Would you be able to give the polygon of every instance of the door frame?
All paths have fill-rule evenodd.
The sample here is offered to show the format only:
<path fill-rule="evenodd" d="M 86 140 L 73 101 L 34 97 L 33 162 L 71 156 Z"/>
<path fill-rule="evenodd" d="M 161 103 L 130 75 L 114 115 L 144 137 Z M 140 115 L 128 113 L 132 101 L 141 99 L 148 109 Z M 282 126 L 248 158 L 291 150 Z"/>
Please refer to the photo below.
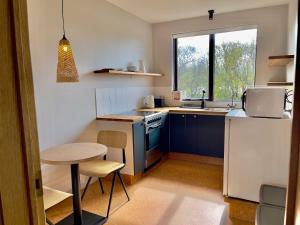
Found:
<path fill-rule="evenodd" d="M 3 66 L 4 73 L 2 82 L 13 96 L 0 95 L 1 98 L 8 98 L 12 100 L 10 104 L 14 105 L 15 112 L 18 118 L 14 122 L 1 120 L 8 126 L 11 124 L 17 125 L 10 128 L 16 131 L 17 135 L 20 140 L 21 146 L 19 146 L 21 158 L 23 162 L 22 167 L 23 172 L 25 184 L 25 200 L 22 204 L 27 204 L 28 208 L 28 217 L 31 225 L 45 225 L 45 218 L 43 202 L 43 190 L 42 186 L 41 173 L 39 149 L 37 127 L 33 83 L 30 52 L 29 37 L 27 7 L 27 0 L 1 0 L 2 10 L 0 8 L 0 18 L 3 22 L 4 32 L 1 32 L 0 34 L 4 40 L 8 40 L 8 44 L 6 50 L 2 56 L 3 61 L 11 66 Z M 2 208 L 0 218 L 1 218 L 0 225 L 5 224 L 5 211 L 3 202 L 1 201 Z M 1 107 L 11 109 L 6 101 L 1 101 Z M 11 177 L 11 179 L 16 179 L 16 185 L 20 182 L 20 178 Z M 3 137 L 5 134 L 5 130 L 0 128 Z M 18 203 L 14 202 L 10 204 L 15 204 L 17 209 Z M 15 142 L 10 145 L 14 147 Z M 23 221 L 23 224 L 27 224 L 27 222 Z M 16 212 L 15 216 L 19 215 Z M 7 114 L 12 113 L 8 111 Z M 8 173 L 11 171 L 4 171 Z M 3 157 L 1 160 L 5 160 Z M 10 138 L 7 142 L 11 140 Z"/>
<path fill-rule="evenodd" d="M 21 125 L 20 130 L 22 138 L 22 151 L 25 168 L 24 166 L 26 179 L 27 193 L 29 200 L 30 221 L 32 225 L 43 225 L 45 222 L 43 205 L 42 190 L 41 173 L 38 141 L 36 119 L 34 95 L 30 53 L 28 28 L 27 5 L 26 0 L 1 0 L 6 2 L 10 7 L 10 21 L 12 25 L 11 34 L 13 47 L 11 50 L 15 56 L 13 61 L 16 72 L 16 93 L 18 101 L 19 111 L 19 117 Z M 295 212 L 300 209 L 300 176 L 299 167 L 300 129 L 300 60 L 296 59 L 296 63 L 294 101 L 291 154 L 288 193 L 287 202 L 286 225 L 293 225 L 295 222 Z M 300 44 L 298 41 L 297 46 L 297 55 L 300 55 Z M 2 225 L 3 218 L 0 212 L 0 222 Z M 298 5 L 298 16 L 299 14 L 299 3 Z M 299 30 L 297 40 L 299 36 Z M 299 16 L 298 23 L 299 24 Z"/>
<path fill-rule="evenodd" d="M 296 64 L 295 69 L 294 92 L 293 117 L 292 128 L 291 147 L 290 164 L 289 179 L 287 199 L 286 218 L 286 225 L 291 225 L 296 224 L 296 212 L 300 210 L 300 163 L 299 156 L 300 156 L 299 152 L 300 148 L 300 60 L 298 60 L 297 56 L 300 55 L 299 28 L 298 28 L 297 35 L 297 41 L 296 58 L 295 62 Z M 298 27 L 300 21 L 300 7 L 298 3 Z"/>

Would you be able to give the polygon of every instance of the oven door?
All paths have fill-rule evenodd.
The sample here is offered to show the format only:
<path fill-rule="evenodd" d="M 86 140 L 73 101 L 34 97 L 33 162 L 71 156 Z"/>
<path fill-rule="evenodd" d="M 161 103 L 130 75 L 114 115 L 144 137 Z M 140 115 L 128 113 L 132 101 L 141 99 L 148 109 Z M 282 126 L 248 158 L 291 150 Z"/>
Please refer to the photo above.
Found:
<path fill-rule="evenodd" d="M 160 142 L 160 129 L 159 127 L 154 129 L 150 131 L 148 131 L 150 132 L 146 134 L 146 151 L 148 151 L 158 147 Z"/>
<path fill-rule="evenodd" d="M 162 155 L 159 149 L 160 140 L 161 132 L 161 126 L 160 124 L 156 124 L 151 127 L 148 128 L 150 128 L 146 134 L 146 152 L 145 167 L 146 169 L 150 166 L 156 162 L 160 159 Z"/>

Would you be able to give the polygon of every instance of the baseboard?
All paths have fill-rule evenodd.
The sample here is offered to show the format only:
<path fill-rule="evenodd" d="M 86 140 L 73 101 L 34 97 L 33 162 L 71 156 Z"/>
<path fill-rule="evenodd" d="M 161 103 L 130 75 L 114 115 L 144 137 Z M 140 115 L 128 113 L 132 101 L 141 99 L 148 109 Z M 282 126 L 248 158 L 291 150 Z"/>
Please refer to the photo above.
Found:
<path fill-rule="evenodd" d="M 192 154 L 180 153 L 173 152 L 169 152 L 167 156 L 170 159 L 187 161 L 203 163 L 207 164 L 218 165 L 224 165 L 224 159 L 222 158 L 213 157 L 196 155 Z"/>
<path fill-rule="evenodd" d="M 127 185 L 131 185 L 136 183 L 137 182 L 141 179 L 142 179 L 142 173 L 140 173 L 138 174 L 133 176 L 133 175 L 122 174 L 124 181 Z"/>
<path fill-rule="evenodd" d="M 180 160 L 187 161 L 203 163 L 208 164 L 217 165 L 221 165 L 221 167 L 224 163 L 224 160 L 221 158 L 212 157 L 195 155 L 191 154 L 179 153 L 172 152 L 172 153 L 163 154 L 163 156 L 160 162 L 159 162 L 152 168 L 148 171 L 144 173 L 140 173 L 135 175 L 122 174 L 124 181 L 126 185 L 130 185 L 134 184 L 140 180 L 141 180 L 143 176 L 148 176 L 146 175 L 152 172 L 155 168 L 159 167 L 162 163 L 168 159 Z M 105 179 L 111 180 L 112 178 L 112 174 L 108 176 Z"/>

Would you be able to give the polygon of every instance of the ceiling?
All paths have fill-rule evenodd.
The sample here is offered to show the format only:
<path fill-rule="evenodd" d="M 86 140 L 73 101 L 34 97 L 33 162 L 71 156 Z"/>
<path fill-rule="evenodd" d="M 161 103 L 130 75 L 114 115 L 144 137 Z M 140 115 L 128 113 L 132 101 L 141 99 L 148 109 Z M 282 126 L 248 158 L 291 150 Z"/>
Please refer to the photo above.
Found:
<path fill-rule="evenodd" d="M 208 15 L 207 11 L 210 9 L 213 9 L 218 13 L 230 12 L 248 9 L 277 5 L 284 4 L 289 2 L 289 0 L 107 0 L 107 1 L 140 18 L 148 22 L 152 23 L 156 23 L 169 21 L 200 16 Z"/>

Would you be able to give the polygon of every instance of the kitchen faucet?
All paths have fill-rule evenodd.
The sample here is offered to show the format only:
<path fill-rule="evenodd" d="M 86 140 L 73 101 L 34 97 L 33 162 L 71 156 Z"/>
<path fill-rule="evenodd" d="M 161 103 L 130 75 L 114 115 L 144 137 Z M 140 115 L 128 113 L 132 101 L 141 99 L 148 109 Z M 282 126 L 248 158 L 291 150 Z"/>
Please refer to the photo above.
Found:
<path fill-rule="evenodd" d="M 233 109 L 237 106 L 236 105 L 234 102 L 234 98 L 238 96 L 238 93 L 234 91 L 232 93 L 231 100 L 231 104 L 229 104 L 227 105 L 229 109 Z"/>
<path fill-rule="evenodd" d="M 206 108 L 205 107 L 205 95 L 206 91 L 204 89 L 202 92 L 201 108 L 202 109 Z"/>

